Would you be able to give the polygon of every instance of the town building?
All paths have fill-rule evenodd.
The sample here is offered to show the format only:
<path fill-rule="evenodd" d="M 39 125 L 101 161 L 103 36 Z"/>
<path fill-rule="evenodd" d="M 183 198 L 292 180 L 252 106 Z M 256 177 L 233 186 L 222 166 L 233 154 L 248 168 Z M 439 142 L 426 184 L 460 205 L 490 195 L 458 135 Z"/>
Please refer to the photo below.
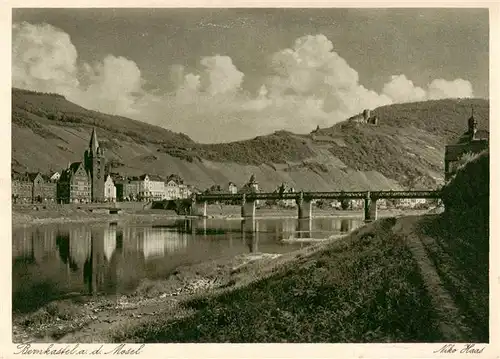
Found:
<path fill-rule="evenodd" d="M 49 177 L 41 174 L 40 172 L 36 173 L 30 173 L 28 174 L 30 181 L 33 185 L 32 195 L 32 199 L 33 203 L 55 202 L 57 197 L 57 183 L 51 182 Z"/>
<path fill-rule="evenodd" d="M 397 201 L 397 205 L 400 207 L 405 208 L 413 208 L 417 207 L 421 205 L 425 205 L 427 202 L 427 200 L 422 198 L 402 198 Z"/>
<path fill-rule="evenodd" d="M 88 203 L 92 201 L 91 192 L 91 180 L 83 162 L 74 162 L 69 165 L 68 168 L 63 171 L 57 185 L 57 192 L 58 202 L 63 203 Z"/>
<path fill-rule="evenodd" d="M 129 180 L 125 183 L 124 188 L 124 192 L 125 198 L 129 199 L 127 200 L 135 201 L 139 199 L 140 187 L 140 182 L 138 182 Z"/>
<path fill-rule="evenodd" d="M 295 189 L 294 188 L 289 186 L 285 183 L 282 183 L 277 189 L 278 193 L 282 194 L 287 193 L 295 193 Z M 278 205 L 286 207 L 295 207 L 296 205 L 296 200 L 294 199 L 283 199 L 278 201 Z"/>
<path fill-rule="evenodd" d="M 182 199 L 186 199 L 190 197 L 192 193 L 192 192 L 188 185 L 182 184 L 180 184 L 179 187 L 180 198 Z"/>
<path fill-rule="evenodd" d="M 49 177 L 42 174 L 39 172 L 34 173 L 26 173 L 22 174 L 12 173 L 12 197 L 13 203 L 40 203 L 55 202 L 57 198 L 57 185 L 55 182 L 51 181 Z"/>
<path fill-rule="evenodd" d="M 103 149 L 99 144 L 97 137 L 96 129 L 93 128 L 88 148 L 84 153 L 83 162 L 76 162 L 69 164 L 67 168 L 63 170 L 58 179 L 57 190 L 57 198 L 60 203 L 74 203 L 105 202 L 105 187 L 106 173 L 105 175 L 106 161 Z M 50 177 L 54 179 L 58 177 L 56 172 Z"/>
<path fill-rule="evenodd" d="M 55 182 L 56 182 L 60 179 L 61 175 L 59 172 L 54 172 L 50 177 L 50 181 Z"/>
<path fill-rule="evenodd" d="M 247 194 L 252 193 L 257 193 L 260 191 L 259 188 L 259 184 L 256 180 L 254 175 L 252 174 L 249 180 L 249 181 L 240 188 L 239 193 Z M 261 201 L 257 200 L 256 199 L 255 203 L 257 206 L 260 202 Z"/>
<path fill-rule="evenodd" d="M 252 174 L 248 182 L 241 187 L 239 191 L 239 193 L 255 193 L 259 192 L 259 185 L 255 178 L 256 177 Z"/>
<path fill-rule="evenodd" d="M 116 190 L 116 197 L 118 201 L 136 201 L 139 193 L 139 182 L 133 181 L 127 177 L 121 176 L 115 173 L 112 173 L 111 176 L 114 182 Z"/>
<path fill-rule="evenodd" d="M 238 189 L 236 185 L 233 182 L 229 182 L 228 187 L 228 192 L 232 194 L 236 194 L 238 193 Z"/>
<path fill-rule="evenodd" d="M 468 120 L 468 126 L 467 130 L 459 139 L 457 143 L 448 145 L 445 148 L 445 181 L 450 180 L 460 166 L 462 157 L 467 154 L 477 154 L 489 148 L 489 131 L 485 130 L 477 130 L 477 121 L 472 110 L 471 116 Z"/>
<path fill-rule="evenodd" d="M 12 173 L 11 177 L 12 199 L 13 203 L 32 203 L 33 198 L 32 197 L 32 184 L 27 173 Z"/>
<path fill-rule="evenodd" d="M 165 185 L 165 199 L 170 200 L 181 198 L 180 187 L 180 185 L 174 179 L 170 179 Z"/>
<path fill-rule="evenodd" d="M 105 158 L 103 149 L 99 145 L 95 128 L 93 130 L 89 144 L 89 148 L 84 152 L 84 166 L 89 176 L 91 185 L 91 196 L 92 202 L 103 202 L 105 193 L 104 187 L 106 159 Z"/>
<path fill-rule="evenodd" d="M 136 185 L 138 191 L 137 196 L 137 200 L 148 201 L 165 199 L 165 184 L 163 180 L 157 175 L 152 175 L 144 174 L 138 178 L 135 178 L 130 181 L 131 186 L 128 188 L 132 190 L 136 190 L 132 186 Z"/>
<path fill-rule="evenodd" d="M 105 182 L 104 189 L 105 194 L 103 199 L 107 202 L 116 202 L 117 197 L 116 188 L 113 180 L 111 176 L 108 173 L 108 175 Z"/>
<path fill-rule="evenodd" d="M 352 199 L 354 200 L 350 200 L 350 209 L 354 209 L 358 210 L 359 209 L 363 209 L 364 207 L 364 200 L 362 199 Z"/>

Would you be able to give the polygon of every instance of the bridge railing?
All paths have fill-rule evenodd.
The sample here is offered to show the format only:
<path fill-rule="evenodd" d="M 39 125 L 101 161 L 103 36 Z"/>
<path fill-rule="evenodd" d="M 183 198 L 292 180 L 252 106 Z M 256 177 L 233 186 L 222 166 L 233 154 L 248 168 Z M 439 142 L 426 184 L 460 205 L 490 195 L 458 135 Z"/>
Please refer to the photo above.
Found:
<path fill-rule="evenodd" d="M 262 200 L 297 199 L 301 198 L 308 199 L 336 199 L 340 200 L 345 199 L 365 199 L 368 195 L 370 199 L 391 199 L 414 198 L 423 198 L 433 199 L 441 197 L 441 191 L 437 190 L 430 191 L 344 191 L 322 192 L 305 192 L 281 193 L 249 193 L 245 194 L 245 200 Z M 243 194 L 199 194 L 194 197 L 197 201 L 234 201 L 243 199 Z"/>
<path fill-rule="evenodd" d="M 387 199 L 400 199 L 404 198 L 417 199 L 433 199 L 441 197 L 441 191 L 436 190 L 434 191 L 375 191 L 370 194 L 371 198 L 374 199 L 382 198 Z"/>

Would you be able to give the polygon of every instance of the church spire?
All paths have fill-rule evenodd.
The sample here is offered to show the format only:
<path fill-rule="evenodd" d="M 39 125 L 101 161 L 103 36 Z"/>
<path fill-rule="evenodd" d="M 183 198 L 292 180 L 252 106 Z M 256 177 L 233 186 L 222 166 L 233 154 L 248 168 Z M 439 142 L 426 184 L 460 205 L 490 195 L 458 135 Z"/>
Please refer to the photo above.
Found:
<path fill-rule="evenodd" d="M 471 139 L 474 139 L 474 137 L 477 131 L 477 121 L 474 117 L 474 108 L 471 104 L 471 116 L 468 121 L 468 132 L 470 136 Z"/>
<path fill-rule="evenodd" d="M 90 152 L 91 151 L 94 155 L 98 153 L 99 144 L 97 139 L 96 130 L 94 126 L 93 129 L 89 145 Z"/>

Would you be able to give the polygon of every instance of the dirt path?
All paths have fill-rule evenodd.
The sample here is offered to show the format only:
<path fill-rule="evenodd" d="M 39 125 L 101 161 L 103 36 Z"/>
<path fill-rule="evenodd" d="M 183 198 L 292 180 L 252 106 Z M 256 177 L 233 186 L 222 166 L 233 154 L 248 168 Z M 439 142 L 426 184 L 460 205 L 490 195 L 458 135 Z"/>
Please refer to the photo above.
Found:
<path fill-rule="evenodd" d="M 419 219 L 418 215 L 399 219 L 393 229 L 395 233 L 401 234 L 405 238 L 407 245 L 418 264 L 424 283 L 429 294 L 434 307 L 439 317 L 439 328 L 448 342 L 464 342 L 471 334 L 467 326 L 464 324 L 462 315 L 449 292 L 445 288 L 441 279 L 435 267 L 430 259 L 422 242 L 423 238 L 419 238 L 415 226 Z M 434 242 L 434 238 L 426 237 L 425 242 Z"/>

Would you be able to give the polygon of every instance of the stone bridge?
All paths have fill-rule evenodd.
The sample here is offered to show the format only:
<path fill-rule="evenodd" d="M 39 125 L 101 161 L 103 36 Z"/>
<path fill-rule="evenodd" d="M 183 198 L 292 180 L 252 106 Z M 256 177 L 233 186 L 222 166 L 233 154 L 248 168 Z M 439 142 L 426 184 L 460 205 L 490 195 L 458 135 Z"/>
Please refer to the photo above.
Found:
<path fill-rule="evenodd" d="M 245 219 L 255 219 L 255 200 L 285 200 L 295 199 L 298 207 L 298 219 L 307 219 L 312 217 L 312 201 L 315 199 L 335 199 L 337 200 L 364 199 L 364 217 L 365 221 L 371 221 L 377 219 L 377 206 L 376 204 L 378 199 L 400 199 L 407 198 L 430 199 L 437 199 L 441 198 L 441 191 L 429 190 L 427 191 L 351 191 L 329 192 L 310 192 L 278 193 L 260 193 L 238 194 L 203 194 L 193 195 L 189 202 L 182 202 L 189 207 L 190 214 L 206 217 L 207 202 L 212 201 L 232 201 L 241 203 L 241 216 Z"/>

